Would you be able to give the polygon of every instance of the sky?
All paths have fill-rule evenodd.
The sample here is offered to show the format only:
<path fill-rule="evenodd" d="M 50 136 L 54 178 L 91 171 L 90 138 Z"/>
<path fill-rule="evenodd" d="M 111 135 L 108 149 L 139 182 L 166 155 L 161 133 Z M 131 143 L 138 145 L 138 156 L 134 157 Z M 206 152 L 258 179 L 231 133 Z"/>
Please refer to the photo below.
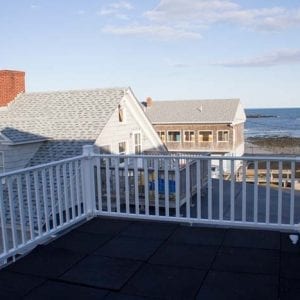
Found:
<path fill-rule="evenodd" d="M 113 1 L 99 0 L 0 0 L 0 69 L 22 70 L 26 72 L 26 88 L 27 92 L 130 86 L 139 100 L 143 101 L 149 96 L 156 100 L 212 99 L 221 98 L 240 98 L 245 108 L 272 107 L 300 107 L 300 0 L 294 0 L 117 0 Z"/>

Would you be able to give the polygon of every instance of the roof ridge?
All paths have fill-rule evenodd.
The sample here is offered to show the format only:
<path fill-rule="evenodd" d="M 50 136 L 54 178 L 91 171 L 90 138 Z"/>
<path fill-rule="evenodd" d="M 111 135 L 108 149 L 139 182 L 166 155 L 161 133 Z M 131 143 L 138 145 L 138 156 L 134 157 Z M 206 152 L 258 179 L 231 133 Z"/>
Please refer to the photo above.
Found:
<path fill-rule="evenodd" d="M 216 98 L 214 99 L 184 99 L 168 100 L 162 100 L 154 99 L 153 103 L 162 102 L 188 102 L 205 101 L 220 101 L 231 100 L 240 101 L 240 98 Z"/>
<path fill-rule="evenodd" d="M 126 87 L 110 87 L 102 88 L 78 89 L 60 90 L 40 91 L 30 92 L 26 92 L 19 95 L 25 95 L 25 96 L 29 95 L 50 94 L 62 93 L 81 92 L 89 92 L 109 90 L 121 90 L 125 91 L 129 89 L 130 87 L 128 86 Z"/>

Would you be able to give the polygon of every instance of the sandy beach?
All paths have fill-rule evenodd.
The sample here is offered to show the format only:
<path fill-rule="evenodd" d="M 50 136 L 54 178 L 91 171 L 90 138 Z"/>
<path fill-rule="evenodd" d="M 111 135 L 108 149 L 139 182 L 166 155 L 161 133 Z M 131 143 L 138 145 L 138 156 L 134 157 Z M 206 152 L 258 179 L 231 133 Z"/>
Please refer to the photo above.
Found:
<path fill-rule="evenodd" d="M 292 137 L 270 137 L 249 137 L 245 142 L 245 155 L 249 154 L 250 155 L 266 155 L 270 154 L 281 155 L 296 156 L 300 156 L 300 138 Z"/>

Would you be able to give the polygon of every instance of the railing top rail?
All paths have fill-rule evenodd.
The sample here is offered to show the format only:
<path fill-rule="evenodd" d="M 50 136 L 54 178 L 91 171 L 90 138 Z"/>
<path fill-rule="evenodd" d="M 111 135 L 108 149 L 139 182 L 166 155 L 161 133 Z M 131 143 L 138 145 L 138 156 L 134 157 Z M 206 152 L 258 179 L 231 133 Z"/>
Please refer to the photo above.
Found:
<path fill-rule="evenodd" d="M 275 156 L 220 156 L 222 155 L 214 156 L 197 154 L 193 155 L 183 155 L 179 154 L 177 155 L 155 154 L 157 155 L 152 154 L 146 155 L 148 154 L 133 155 L 129 154 L 131 155 L 123 155 L 120 157 L 125 158 L 162 158 L 169 159 L 167 158 L 189 159 L 195 159 L 195 158 L 203 160 L 224 160 L 237 161 L 235 160 L 244 161 L 279 161 L 296 162 L 300 162 L 300 156 L 291 157 Z M 101 157 L 116 158 L 121 156 L 117 154 L 96 154 L 92 156 L 95 157 Z"/>
<path fill-rule="evenodd" d="M 24 168 L 22 169 L 9 172 L 1 173 L 0 175 L 0 179 L 4 178 L 4 177 L 16 175 L 32 171 L 40 170 L 41 169 L 50 167 L 78 160 L 88 157 L 84 155 L 79 155 L 81 156 L 78 156 L 62 160 L 53 162 L 51 162 L 35 166 Z"/>

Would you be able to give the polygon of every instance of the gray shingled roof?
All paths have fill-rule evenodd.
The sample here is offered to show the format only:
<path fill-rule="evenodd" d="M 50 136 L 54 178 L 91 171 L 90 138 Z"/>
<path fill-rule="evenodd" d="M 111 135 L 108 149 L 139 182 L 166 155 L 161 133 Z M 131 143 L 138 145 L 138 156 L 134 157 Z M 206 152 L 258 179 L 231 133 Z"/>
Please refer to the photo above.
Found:
<path fill-rule="evenodd" d="M 0 132 L 14 143 L 29 142 L 45 139 L 50 140 L 42 145 L 29 164 L 34 165 L 73 156 L 82 152 L 82 144 L 92 144 L 99 135 L 123 97 L 128 88 L 110 88 L 104 89 L 52 92 L 32 93 L 25 93 L 20 95 L 9 105 L 7 109 L 0 111 Z"/>
<path fill-rule="evenodd" d="M 0 126 L 0 130 L 7 128 L 12 128 L 16 130 L 4 135 L 14 142 L 24 141 L 29 133 L 29 139 L 31 139 L 30 135 L 35 135 L 55 139 L 96 139 L 124 95 L 126 89 L 122 88 L 114 88 L 112 89 L 105 89 L 87 90 L 54 92 L 32 93 L 24 93 L 19 96 L 9 105 L 7 110 L 1 111 Z M 23 137 L 20 132 L 26 133 Z M 18 135 L 14 133 L 18 131 Z"/>
<path fill-rule="evenodd" d="M 221 100 L 192 100 L 170 101 L 153 101 L 152 106 L 146 109 L 146 114 L 153 124 L 170 123 L 232 123 L 234 120 L 240 103 L 240 99 L 223 99 Z"/>

